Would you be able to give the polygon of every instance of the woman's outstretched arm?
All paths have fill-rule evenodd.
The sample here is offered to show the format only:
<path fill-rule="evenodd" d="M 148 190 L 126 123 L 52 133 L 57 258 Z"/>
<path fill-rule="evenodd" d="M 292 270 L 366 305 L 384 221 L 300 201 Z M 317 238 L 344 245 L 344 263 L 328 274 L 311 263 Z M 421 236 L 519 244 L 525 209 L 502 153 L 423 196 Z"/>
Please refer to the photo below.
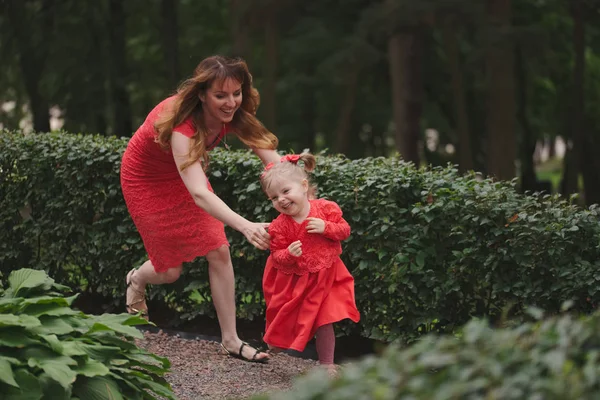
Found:
<path fill-rule="evenodd" d="M 171 140 L 171 146 L 174 158 L 176 164 L 180 175 L 186 187 L 197 205 L 211 215 L 225 224 L 242 233 L 252 245 L 263 250 L 269 248 L 269 241 L 270 237 L 265 229 L 269 223 L 254 223 L 249 221 L 232 210 L 215 194 L 209 190 L 206 176 L 199 161 L 194 163 L 182 171 L 179 167 L 188 159 L 191 139 L 184 135 L 177 132 L 173 132 Z"/>
<path fill-rule="evenodd" d="M 282 156 L 278 154 L 276 150 L 266 149 L 252 149 L 252 150 L 261 160 L 264 166 L 271 162 L 276 163 L 280 161 L 281 157 Z"/>

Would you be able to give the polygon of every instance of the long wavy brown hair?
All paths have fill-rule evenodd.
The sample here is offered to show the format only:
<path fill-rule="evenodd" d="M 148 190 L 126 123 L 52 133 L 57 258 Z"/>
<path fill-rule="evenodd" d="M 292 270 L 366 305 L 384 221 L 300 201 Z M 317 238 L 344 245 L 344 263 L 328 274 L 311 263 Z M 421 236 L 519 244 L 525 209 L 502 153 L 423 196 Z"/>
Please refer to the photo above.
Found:
<path fill-rule="evenodd" d="M 170 148 L 170 141 L 174 128 L 184 122 L 187 118 L 191 117 L 196 128 L 196 133 L 192 138 L 192 144 L 189 154 L 189 159 L 181 166 L 182 170 L 201 159 L 205 171 L 209 163 L 209 156 L 206 147 L 206 140 L 210 133 L 205 124 L 200 94 L 204 95 L 213 84 L 222 85 L 226 79 L 231 78 L 241 84 L 242 102 L 229 125 L 232 132 L 248 147 L 260 149 L 275 149 L 279 143 L 277 137 L 267 129 L 255 116 L 260 100 L 259 93 L 252 85 L 252 77 L 244 60 L 237 58 L 229 58 L 221 56 L 212 56 L 203 60 L 196 68 L 192 77 L 184 81 L 179 87 L 173 101 L 162 110 L 154 126 L 158 134 L 157 141 L 164 150 Z"/>

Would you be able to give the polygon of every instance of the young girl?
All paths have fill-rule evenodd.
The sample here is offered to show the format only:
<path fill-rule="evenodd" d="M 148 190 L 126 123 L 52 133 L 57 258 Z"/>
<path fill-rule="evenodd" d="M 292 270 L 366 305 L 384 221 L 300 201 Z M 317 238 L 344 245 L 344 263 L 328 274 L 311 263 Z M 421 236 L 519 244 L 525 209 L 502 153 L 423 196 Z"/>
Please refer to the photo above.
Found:
<path fill-rule="evenodd" d="M 341 260 L 341 240 L 347 239 L 350 234 L 350 227 L 342 217 L 342 211 L 336 203 L 322 199 L 313 199 L 315 191 L 308 181 L 307 172 L 314 170 L 315 156 L 305 153 L 300 155 L 289 155 L 282 157 L 279 163 L 268 163 L 261 177 L 262 187 L 275 208 L 280 214 L 269 226 L 271 253 L 266 263 L 263 279 L 263 289 L 267 307 L 265 341 L 273 352 L 285 349 L 303 351 L 308 341 L 316 335 L 316 347 L 320 364 L 326 367 L 331 374 L 335 374 L 334 354 L 335 342 L 333 323 L 348 318 L 356 323 L 361 317 L 355 305 L 354 280 Z M 302 161 L 303 167 L 297 164 Z"/>

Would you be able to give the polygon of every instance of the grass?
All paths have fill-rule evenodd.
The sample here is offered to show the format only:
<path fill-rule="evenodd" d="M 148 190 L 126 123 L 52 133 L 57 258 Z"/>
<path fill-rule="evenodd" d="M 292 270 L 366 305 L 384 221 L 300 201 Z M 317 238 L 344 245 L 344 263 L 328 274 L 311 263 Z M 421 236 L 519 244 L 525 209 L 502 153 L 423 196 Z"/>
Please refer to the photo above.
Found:
<path fill-rule="evenodd" d="M 560 182 L 562 175 L 563 159 L 553 158 L 537 166 L 536 167 L 536 176 L 539 181 L 550 181 L 552 185 L 552 189 L 553 193 L 557 193 L 559 190 Z"/>

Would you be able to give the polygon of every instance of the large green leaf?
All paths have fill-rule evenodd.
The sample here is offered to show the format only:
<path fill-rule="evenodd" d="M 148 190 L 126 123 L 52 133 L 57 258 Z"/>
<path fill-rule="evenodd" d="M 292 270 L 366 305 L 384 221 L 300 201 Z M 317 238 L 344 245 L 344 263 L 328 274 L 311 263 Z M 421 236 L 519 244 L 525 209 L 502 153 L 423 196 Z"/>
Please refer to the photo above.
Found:
<path fill-rule="evenodd" d="M 51 334 L 62 335 L 67 334 L 73 332 L 75 328 L 70 324 L 68 323 L 69 319 L 64 317 L 40 316 L 39 321 L 41 322 L 41 326 L 36 327 L 30 330 L 37 334 Z"/>
<path fill-rule="evenodd" d="M 163 368 L 170 368 L 171 364 L 168 358 L 158 356 L 154 354 L 145 353 L 139 352 L 133 352 L 126 354 L 127 358 L 143 363 L 152 364 L 156 364 L 157 362 L 161 364 Z"/>
<path fill-rule="evenodd" d="M 128 351 L 132 351 L 138 349 L 136 345 L 131 341 L 124 340 L 118 337 L 113 336 L 103 335 L 101 336 L 99 335 L 95 337 L 101 343 L 114 346 L 118 346 L 121 350 Z"/>
<path fill-rule="evenodd" d="M 74 371 L 79 375 L 83 375 L 87 377 L 102 376 L 108 375 L 110 371 L 108 367 L 102 363 L 97 361 L 88 359 L 83 365 L 78 367 L 74 368 Z"/>
<path fill-rule="evenodd" d="M 79 343 L 79 349 L 83 351 L 90 357 L 97 360 L 102 361 L 107 361 L 111 359 L 120 355 L 121 351 L 120 347 L 102 345 L 98 344 L 93 344 Z"/>
<path fill-rule="evenodd" d="M 47 348 L 37 346 L 35 347 L 30 347 L 23 351 L 23 355 L 28 361 L 29 366 L 43 369 L 50 377 L 60 383 L 64 387 L 66 388 L 72 384 L 76 378 L 76 373 L 69 366 L 76 366 L 77 362 L 72 358 L 57 354 Z"/>
<path fill-rule="evenodd" d="M 27 331 L 20 327 L 9 327 L 0 329 L 0 345 L 8 347 L 21 348 L 31 345 L 38 344 L 38 342 L 32 339 L 27 335 Z"/>
<path fill-rule="evenodd" d="M 35 317 L 27 315 L 2 314 L 0 315 L 0 328 L 8 326 L 8 327 L 13 326 L 17 326 L 27 328 L 33 328 L 42 324 L 39 319 Z"/>
<path fill-rule="evenodd" d="M 66 341 L 62 341 L 63 350 L 62 354 L 66 356 L 83 356 L 88 354 L 83 350 L 82 346 L 86 344 L 82 340 L 78 339 Z"/>
<path fill-rule="evenodd" d="M 129 326 L 121 325 L 120 321 L 112 320 L 109 318 L 105 318 L 101 319 L 97 319 L 95 323 L 91 327 L 88 332 L 88 334 L 100 333 L 108 331 L 112 331 L 118 333 L 131 337 L 142 339 L 143 335 L 139 330 L 133 327 Z"/>
<path fill-rule="evenodd" d="M 42 373 L 39 378 L 40 382 L 44 395 L 42 400 L 71 400 L 71 395 L 72 389 L 71 385 L 64 387 L 53 378 L 46 373 Z"/>
<path fill-rule="evenodd" d="M 26 299 L 22 302 L 23 307 L 22 310 L 23 312 L 33 316 L 48 315 L 52 316 L 73 315 L 81 314 L 81 312 L 70 308 L 70 306 L 75 296 L 67 299 L 65 298 L 44 296 L 42 297 L 38 297 Z"/>
<path fill-rule="evenodd" d="M 36 367 L 40 368 L 50 377 L 59 383 L 64 389 L 69 387 L 76 381 L 76 372 L 72 370 L 64 359 L 69 359 L 66 357 L 58 359 L 47 359 L 43 360 L 35 359 L 29 359 L 28 364 L 31 367 Z"/>
<path fill-rule="evenodd" d="M 18 388 L 19 386 L 15 380 L 14 381 L 14 376 L 12 368 L 10 363 L 6 359 L 0 358 L 0 380 L 10 385 Z"/>
<path fill-rule="evenodd" d="M 19 309 L 20 304 L 25 300 L 22 298 L 4 297 L 0 298 L 0 313 L 13 313 L 18 309 Z"/>
<path fill-rule="evenodd" d="M 151 380 L 146 378 L 137 377 L 136 379 L 139 383 L 140 386 L 150 390 L 159 395 L 165 397 L 169 399 L 176 400 L 176 398 L 173 394 L 169 385 L 165 382 L 164 386 Z"/>
<path fill-rule="evenodd" d="M 102 377 L 95 377 L 89 378 L 80 376 L 74 385 L 73 390 L 73 394 L 83 399 L 90 400 L 123 400 L 121 392 L 115 381 Z"/>
<path fill-rule="evenodd" d="M 40 288 L 47 290 L 53 286 L 54 280 L 47 275 L 46 272 L 38 270 L 25 268 L 11 272 L 8 278 L 9 286 L 12 297 L 17 297 L 29 289 Z"/>
<path fill-rule="evenodd" d="M 38 378 L 25 369 L 22 368 L 14 370 L 14 374 L 15 380 L 21 389 L 9 387 L 2 393 L 2 400 L 38 400 L 42 399 L 43 393 Z"/>
<path fill-rule="evenodd" d="M 41 335 L 39 336 L 49 344 L 51 349 L 58 354 L 69 356 L 69 355 L 64 354 L 64 347 L 62 343 L 58 338 L 56 335 Z"/>

